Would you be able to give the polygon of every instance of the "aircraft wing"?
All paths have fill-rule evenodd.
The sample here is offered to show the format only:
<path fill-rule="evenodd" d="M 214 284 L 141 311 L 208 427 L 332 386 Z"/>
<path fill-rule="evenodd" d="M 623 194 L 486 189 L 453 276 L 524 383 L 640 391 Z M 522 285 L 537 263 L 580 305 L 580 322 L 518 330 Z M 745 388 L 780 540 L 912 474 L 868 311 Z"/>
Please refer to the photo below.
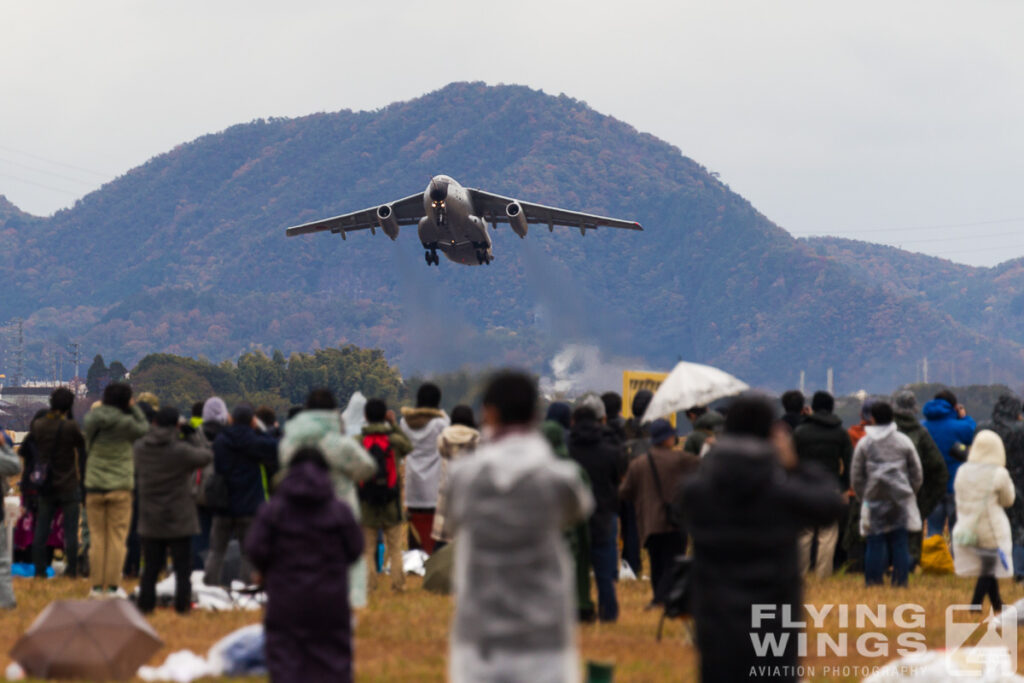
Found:
<path fill-rule="evenodd" d="M 370 208 L 287 228 L 285 233 L 288 237 L 324 231 L 329 231 L 336 234 L 341 233 L 344 238 L 344 233 L 378 227 L 380 223 L 377 216 L 378 205 Z M 418 193 L 389 203 L 399 225 L 412 225 L 417 223 L 424 214 L 423 207 L 423 193 Z"/>
<path fill-rule="evenodd" d="M 520 205 L 529 223 L 548 225 L 552 230 L 555 225 L 578 228 L 582 232 L 600 227 L 609 227 L 634 230 L 644 230 L 639 223 L 537 204 L 499 195 L 476 189 L 468 189 L 477 213 L 491 222 L 510 222 L 505 210 L 509 203 L 516 202 Z"/>

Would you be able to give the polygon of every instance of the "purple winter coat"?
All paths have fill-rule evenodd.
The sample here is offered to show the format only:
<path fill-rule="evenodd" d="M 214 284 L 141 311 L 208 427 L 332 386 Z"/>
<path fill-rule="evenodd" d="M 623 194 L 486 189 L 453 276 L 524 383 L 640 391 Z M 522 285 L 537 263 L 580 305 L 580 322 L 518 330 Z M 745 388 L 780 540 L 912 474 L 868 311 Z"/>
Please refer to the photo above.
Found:
<path fill-rule="evenodd" d="M 268 600 L 265 617 L 267 664 L 272 681 L 327 681 L 348 682 L 352 680 L 352 638 L 350 609 L 348 597 L 348 567 L 363 553 L 364 543 L 361 529 L 348 506 L 336 498 L 328 473 L 311 462 L 304 462 L 292 468 L 269 502 L 260 508 L 245 542 L 245 552 L 263 576 Z"/>

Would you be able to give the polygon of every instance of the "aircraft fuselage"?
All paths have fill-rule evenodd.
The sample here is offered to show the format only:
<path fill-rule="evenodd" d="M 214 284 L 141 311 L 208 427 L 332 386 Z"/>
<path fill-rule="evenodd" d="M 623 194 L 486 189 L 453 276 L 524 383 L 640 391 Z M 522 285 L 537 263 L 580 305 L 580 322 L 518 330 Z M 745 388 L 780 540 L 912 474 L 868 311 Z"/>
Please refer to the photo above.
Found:
<path fill-rule="evenodd" d="M 436 262 L 436 252 L 440 251 L 451 261 L 465 265 L 489 264 L 493 257 L 492 243 L 485 220 L 476 214 L 468 191 L 450 176 L 438 175 L 431 179 L 423 194 L 424 214 L 418 225 L 418 234 L 426 253 L 427 263 Z"/>

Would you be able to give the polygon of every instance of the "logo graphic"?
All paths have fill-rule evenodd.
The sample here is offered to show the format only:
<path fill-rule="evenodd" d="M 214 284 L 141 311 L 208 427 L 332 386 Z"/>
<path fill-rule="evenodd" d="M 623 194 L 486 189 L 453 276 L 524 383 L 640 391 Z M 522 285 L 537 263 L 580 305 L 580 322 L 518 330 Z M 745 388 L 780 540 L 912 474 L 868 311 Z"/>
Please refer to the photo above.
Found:
<path fill-rule="evenodd" d="M 1013 607 L 1008 607 L 999 615 L 991 614 L 979 622 L 977 608 L 972 609 L 970 605 L 949 605 L 946 611 L 945 643 L 947 651 L 958 665 L 950 674 L 962 677 L 978 677 L 981 672 L 988 674 L 1011 674 L 1017 672 L 1017 613 Z"/>

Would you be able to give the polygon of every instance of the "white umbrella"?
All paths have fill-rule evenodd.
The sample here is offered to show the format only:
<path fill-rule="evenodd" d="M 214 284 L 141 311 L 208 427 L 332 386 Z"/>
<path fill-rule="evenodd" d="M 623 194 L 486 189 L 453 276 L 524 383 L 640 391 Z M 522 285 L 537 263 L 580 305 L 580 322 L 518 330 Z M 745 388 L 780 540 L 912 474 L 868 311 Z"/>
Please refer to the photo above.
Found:
<path fill-rule="evenodd" d="M 687 362 L 679 362 L 659 387 L 643 416 L 643 422 L 649 422 L 661 417 L 696 406 L 704 406 L 718 399 L 738 394 L 749 389 L 748 385 L 735 377 L 719 369 L 705 365 Z"/>

